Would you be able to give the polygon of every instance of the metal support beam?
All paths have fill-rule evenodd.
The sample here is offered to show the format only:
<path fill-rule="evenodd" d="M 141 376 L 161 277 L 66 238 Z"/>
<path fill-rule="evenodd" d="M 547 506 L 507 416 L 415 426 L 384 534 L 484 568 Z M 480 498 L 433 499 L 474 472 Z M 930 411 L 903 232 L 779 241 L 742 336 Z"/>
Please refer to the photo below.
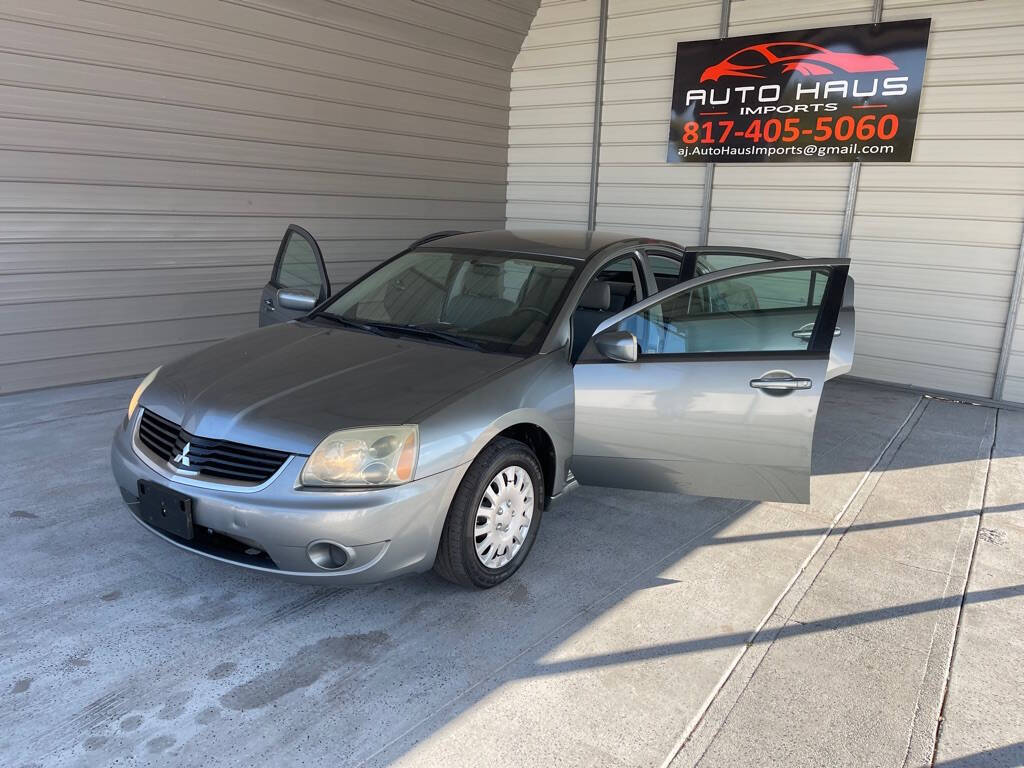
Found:
<path fill-rule="evenodd" d="M 992 399 L 998 401 L 1003 400 L 1003 392 L 1008 365 L 1011 352 L 1024 283 L 1024 231 L 1018 253 L 1003 336 L 993 386 Z"/>
<path fill-rule="evenodd" d="M 712 161 L 706 164 L 703 191 L 701 215 L 698 240 L 698 245 L 707 245 L 709 237 L 711 208 L 713 193 L 715 165 Z M 721 0 L 719 35 L 721 39 L 727 37 L 731 8 L 731 0 Z"/>
<path fill-rule="evenodd" d="M 849 248 L 852 235 L 852 231 L 860 178 L 861 162 L 857 160 L 851 164 L 844 215 L 840 237 L 838 257 L 843 258 L 849 258 Z"/>
<path fill-rule="evenodd" d="M 600 143 L 607 40 L 607 32 L 609 0 L 601 0 L 600 7 L 599 25 L 597 46 L 597 62 L 595 83 L 594 114 L 592 141 L 592 150 L 588 207 L 587 230 L 593 230 L 596 226 L 596 218 L 599 168 L 600 162 Z"/>
<path fill-rule="evenodd" d="M 838 254 L 839 258 L 849 258 L 849 249 L 851 239 L 861 171 L 861 160 L 855 160 L 851 165 L 849 178 L 846 203 L 842 225 Z M 872 10 L 872 23 L 877 24 L 881 22 L 883 10 L 883 0 L 874 0 Z"/>
<path fill-rule="evenodd" d="M 703 192 L 701 216 L 698 245 L 707 245 L 709 236 L 711 207 L 713 191 L 715 164 L 710 162 L 706 165 Z"/>
<path fill-rule="evenodd" d="M 727 37 L 731 8 L 731 0 L 722 0 L 721 5 L 719 34 L 721 39 Z"/>

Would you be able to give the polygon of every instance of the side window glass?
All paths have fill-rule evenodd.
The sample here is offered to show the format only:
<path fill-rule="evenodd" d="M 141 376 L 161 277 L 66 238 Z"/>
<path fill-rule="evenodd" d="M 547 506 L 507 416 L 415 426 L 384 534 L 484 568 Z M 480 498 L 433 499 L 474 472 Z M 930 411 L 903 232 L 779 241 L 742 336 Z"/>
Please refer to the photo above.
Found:
<path fill-rule="evenodd" d="M 614 329 L 633 332 L 638 338 L 642 355 L 798 351 L 807 351 L 820 308 L 829 270 L 807 268 L 757 273 L 723 279 L 676 294 L 619 323 Z"/>
<path fill-rule="evenodd" d="M 660 291 L 671 287 L 679 283 L 682 265 L 681 259 L 663 254 L 647 252 L 648 263 L 654 275 L 656 283 L 656 289 Z"/>
<path fill-rule="evenodd" d="M 828 270 L 817 270 L 812 274 L 811 281 L 811 297 L 810 301 L 820 304 L 828 281 Z"/>
<path fill-rule="evenodd" d="M 625 256 L 606 265 L 594 278 L 594 282 L 608 282 L 610 289 L 610 302 L 609 309 L 612 314 L 616 313 L 638 302 L 642 296 L 642 291 L 639 282 L 639 269 L 634 256 Z"/>
<path fill-rule="evenodd" d="M 642 295 L 639 266 L 634 256 L 628 255 L 608 263 L 592 278 L 571 317 L 572 341 L 570 352 L 570 361 L 574 363 L 578 358 L 599 324 L 606 319 L 639 301 Z"/>
<path fill-rule="evenodd" d="M 804 56 L 815 54 L 820 54 L 821 50 L 809 45 L 780 43 L 767 46 L 774 56 L 781 58 L 785 57 Z"/>
<path fill-rule="evenodd" d="M 732 64 L 740 66 L 752 66 L 761 65 L 766 63 L 766 59 L 764 55 L 758 51 L 752 48 L 748 48 L 740 51 L 727 58 L 727 61 Z"/>
<path fill-rule="evenodd" d="M 761 256 L 724 252 L 718 253 L 700 253 L 696 260 L 696 276 L 701 276 L 713 272 L 739 266 L 749 266 L 763 263 L 770 260 Z"/>
<path fill-rule="evenodd" d="M 307 291 L 318 297 L 322 295 L 323 283 L 318 259 L 311 244 L 299 234 L 293 231 L 289 235 L 273 282 L 281 287 Z"/>

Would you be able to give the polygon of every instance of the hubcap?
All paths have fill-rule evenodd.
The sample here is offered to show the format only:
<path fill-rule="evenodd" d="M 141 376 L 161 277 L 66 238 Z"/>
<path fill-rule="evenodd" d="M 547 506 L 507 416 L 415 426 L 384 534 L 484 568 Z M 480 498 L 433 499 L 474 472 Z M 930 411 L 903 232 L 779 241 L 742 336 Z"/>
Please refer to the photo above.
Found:
<path fill-rule="evenodd" d="M 477 510 L 474 533 L 475 549 L 480 562 L 485 568 L 496 569 L 501 568 L 513 559 L 521 548 L 531 525 L 535 504 L 533 483 L 529 473 L 522 467 L 514 465 L 503 469 L 493 477 L 485 490 Z"/>

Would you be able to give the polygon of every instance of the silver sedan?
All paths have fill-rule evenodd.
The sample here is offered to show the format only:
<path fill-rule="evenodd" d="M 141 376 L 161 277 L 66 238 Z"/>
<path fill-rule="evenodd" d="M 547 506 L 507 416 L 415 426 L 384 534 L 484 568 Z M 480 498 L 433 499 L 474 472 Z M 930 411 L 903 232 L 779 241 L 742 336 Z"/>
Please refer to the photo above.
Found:
<path fill-rule="evenodd" d="M 260 328 L 157 368 L 142 380 L 113 439 L 111 466 L 124 499 L 138 523 L 173 545 L 233 565 L 311 582 L 366 583 L 431 568 L 459 584 L 488 588 L 508 578 L 527 558 L 548 504 L 580 483 L 735 498 L 804 502 L 808 501 L 812 435 L 823 383 L 850 370 L 854 343 L 853 284 L 846 259 L 802 259 L 776 252 L 728 247 L 685 248 L 662 240 L 594 232 L 522 231 L 443 233 L 424 238 L 332 295 L 320 247 L 309 233 L 293 224 L 286 232 L 260 302 Z"/>

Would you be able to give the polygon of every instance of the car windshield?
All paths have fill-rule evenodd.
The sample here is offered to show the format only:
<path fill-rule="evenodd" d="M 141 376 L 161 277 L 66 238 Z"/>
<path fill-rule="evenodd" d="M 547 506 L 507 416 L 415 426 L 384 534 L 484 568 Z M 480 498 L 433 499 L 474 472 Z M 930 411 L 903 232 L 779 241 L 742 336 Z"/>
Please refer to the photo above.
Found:
<path fill-rule="evenodd" d="M 355 283 L 317 313 L 368 330 L 375 330 L 504 353 L 529 354 L 536 350 L 562 301 L 576 267 L 555 259 L 489 252 L 422 249 L 403 254 Z"/>

